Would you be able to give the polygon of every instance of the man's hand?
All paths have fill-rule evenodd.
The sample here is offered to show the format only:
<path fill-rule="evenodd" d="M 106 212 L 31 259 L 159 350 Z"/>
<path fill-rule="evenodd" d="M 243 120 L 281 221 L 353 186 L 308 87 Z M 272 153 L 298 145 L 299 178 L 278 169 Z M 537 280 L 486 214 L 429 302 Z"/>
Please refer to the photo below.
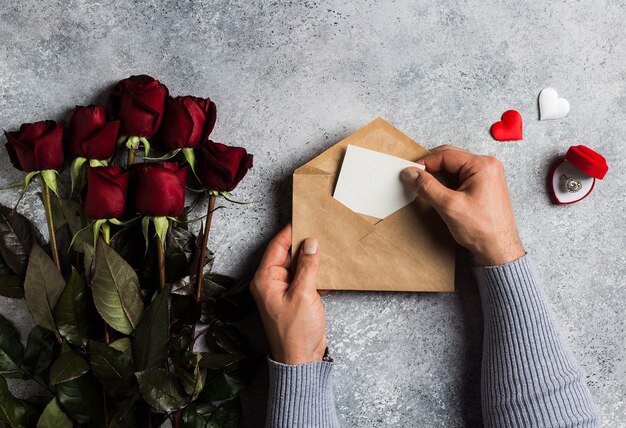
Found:
<path fill-rule="evenodd" d="M 426 166 L 426 172 L 415 168 L 406 168 L 402 174 L 402 179 L 413 187 L 419 196 L 434 207 L 446 223 L 455 240 L 461 245 L 472 251 L 479 265 L 497 265 L 507 263 L 523 256 L 525 252 L 521 244 L 516 227 L 513 210 L 504 176 L 503 166 L 496 158 L 476 155 L 456 147 L 447 145 L 433 149 L 431 154 L 419 160 Z M 447 188 L 432 176 L 433 172 L 445 172 L 457 175 L 460 183 L 456 190 Z"/>
<path fill-rule="evenodd" d="M 317 276 L 319 264 L 319 250 L 317 240 L 310 238 L 305 241 L 297 258 L 297 267 L 292 278 L 290 266 L 292 259 L 290 250 L 292 234 L 291 225 L 288 225 L 271 241 L 251 284 L 251 291 L 259 309 L 272 353 L 272 357 L 275 361 L 287 364 L 300 364 L 322 360 L 326 349 L 326 332 L 325 315 L 320 296 L 316 289 Z"/>

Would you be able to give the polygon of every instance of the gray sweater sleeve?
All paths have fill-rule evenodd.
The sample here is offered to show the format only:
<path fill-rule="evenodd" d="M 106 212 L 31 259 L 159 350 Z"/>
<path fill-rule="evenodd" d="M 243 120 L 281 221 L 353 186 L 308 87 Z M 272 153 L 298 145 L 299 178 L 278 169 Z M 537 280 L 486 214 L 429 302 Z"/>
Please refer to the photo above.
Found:
<path fill-rule="evenodd" d="M 298 365 L 287 365 L 276 362 L 268 358 L 269 372 L 269 386 L 268 409 L 266 427 L 271 428 L 334 428 L 339 426 L 335 408 L 332 387 L 332 373 L 333 363 L 324 361 Z"/>
<path fill-rule="evenodd" d="M 597 427 L 597 417 L 590 393 L 585 383 L 584 376 L 574 357 L 558 331 L 557 326 L 540 289 L 527 256 L 510 263 L 500 266 L 476 268 L 484 315 L 484 335 L 481 386 L 482 410 L 485 427 Z"/>

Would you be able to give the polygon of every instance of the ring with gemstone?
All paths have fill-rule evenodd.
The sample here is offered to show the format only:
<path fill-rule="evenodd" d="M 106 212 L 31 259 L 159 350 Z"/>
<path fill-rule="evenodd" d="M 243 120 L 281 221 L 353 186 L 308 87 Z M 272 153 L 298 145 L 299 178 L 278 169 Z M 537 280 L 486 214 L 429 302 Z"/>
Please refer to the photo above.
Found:
<path fill-rule="evenodd" d="M 562 177 L 565 181 L 564 182 L 564 187 L 567 192 L 574 193 L 578 192 L 582 187 L 582 183 L 581 179 L 573 177 L 569 177 L 564 174 Z"/>

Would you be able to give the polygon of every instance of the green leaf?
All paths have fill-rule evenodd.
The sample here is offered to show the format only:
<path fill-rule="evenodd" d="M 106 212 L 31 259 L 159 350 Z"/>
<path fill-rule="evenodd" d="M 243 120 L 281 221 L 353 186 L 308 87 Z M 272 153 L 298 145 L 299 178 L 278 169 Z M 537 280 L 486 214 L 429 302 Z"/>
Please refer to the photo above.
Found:
<path fill-rule="evenodd" d="M 195 168 L 196 162 L 195 153 L 193 148 L 183 148 L 182 151 L 184 155 L 184 156 L 188 163 L 195 177 L 196 174 Z"/>
<path fill-rule="evenodd" d="M 229 371 L 219 370 L 208 370 L 204 388 L 200 395 L 200 399 L 204 401 L 219 401 L 233 398 L 240 390 L 244 388 L 249 381 L 249 376 L 243 369 L 237 368 Z"/>
<path fill-rule="evenodd" d="M 88 227 L 88 220 L 84 215 L 84 211 L 80 202 L 73 200 L 61 198 L 51 198 L 51 205 L 55 228 L 57 231 L 66 224 L 68 225 L 73 238 L 72 247 L 76 252 L 82 252 L 85 243 L 90 243 L 90 231 Z"/>
<path fill-rule="evenodd" d="M 76 252 L 71 249 L 71 242 L 72 236 L 68 225 L 67 224 L 56 230 L 56 240 L 59 258 L 59 260 L 61 267 L 61 272 L 65 272 L 69 270 L 72 264 L 76 262 L 78 255 Z"/>
<path fill-rule="evenodd" d="M 40 375 L 50 368 L 54 357 L 54 349 L 57 343 L 56 336 L 50 331 L 36 325 L 31 331 L 28 337 L 26 347 L 23 358 L 23 366 L 33 375 Z"/>
<path fill-rule="evenodd" d="M 215 325 L 210 329 L 216 342 L 221 348 L 230 353 L 239 354 L 249 354 L 249 348 L 238 329 L 231 325 Z"/>
<path fill-rule="evenodd" d="M 23 347 L 18 332 L 14 327 L 7 319 L 0 315 L 0 373 L 5 374 L 19 372 L 22 361 L 23 353 Z"/>
<path fill-rule="evenodd" d="M 104 428 L 103 404 L 102 389 L 100 385 L 92 375 L 88 373 L 76 379 L 56 385 L 57 398 L 61 407 L 69 417 L 79 423 L 84 424 L 90 422 L 90 427 L 100 428 Z"/>
<path fill-rule="evenodd" d="M 4 421 L 13 427 L 25 427 L 26 423 L 26 409 L 11 393 L 8 388 L 5 378 L 0 375 L 0 421 Z"/>
<path fill-rule="evenodd" d="M 60 407 L 55 397 L 53 397 L 48 404 L 41 415 L 37 424 L 37 428 L 73 428 L 73 423 L 63 411 Z"/>
<path fill-rule="evenodd" d="M 212 298 L 217 297 L 223 293 L 227 290 L 227 288 L 212 280 L 211 275 L 207 275 L 203 277 L 203 281 L 202 285 L 203 285 L 202 295 L 203 299 Z"/>
<path fill-rule="evenodd" d="M 193 403 L 183 410 L 182 416 L 183 428 L 205 428 L 210 417 L 216 409 L 216 406 L 211 403 Z"/>
<path fill-rule="evenodd" d="M 131 334 L 137 326 L 142 316 L 144 308 L 137 275 L 130 265 L 123 260 L 118 254 L 101 239 L 96 247 L 95 268 L 92 283 L 92 290 L 95 305 L 102 318 L 114 329 L 124 334 Z"/>
<path fill-rule="evenodd" d="M 165 258 L 167 269 L 167 278 L 168 282 L 172 282 L 185 276 L 189 272 L 191 265 L 195 259 L 195 236 L 190 232 L 179 227 L 170 227 L 166 236 L 166 245 Z"/>
<path fill-rule="evenodd" d="M 144 152 L 145 156 L 148 156 L 151 148 L 151 146 L 148 140 L 144 137 L 138 137 L 142 144 L 143 142 Z"/>
<path fill-rule="evenodd" d="M 195 295 L 196 277 L 195 271 L 196 269 L 196 265 L 193 261 L 190 265 L 190 270 L 194 271 L 192 275 L 188 275 L 177 280 L 173 281 L 172 288 L 172 293 L 180 295 Z M 212 268 L 213 263 L 214 259 L 214 254 L 207 250 L 206 262 L 203 268 L 203 277 L 209 274 Z M 203 290 L 203 295 L 205 294 Z"/>
<path fill-rule="evenodd" d="M 92 227 L 93 239 L 93 243 L 94 247 L 97 247 L 97 242 L 100 235 L 100 231 L 104 229 L 104 228 L 107 224 L 108 220 L 106 219 L 99 219 L 94 222 L 94 223 Z"/>
<path fill-rule="evenodd" d="M 2 258 L 1 254 L 0 257 L 0 276 L 3 277 L 10 276 L 14 274 L 14 272 L 13 272 Z"/>
<path fill-rule="evenodd" d="M 94 274 L 94 270 L 95 248 L 88 243 L 84 243 L 83 247 L 84 257 L 84 270 L 87 278 L 91 278 Z"/>
<path fill-rule="evenodd" d="M 76 379 L 85 373 L 89 370 L 89 365 L 83 358 L 73 351 L 69 351 L 60 355 L 53 364 L 50 371 L 50 384 L 55 385 Z"/>
<path fill-rule="evenodd" d="M 178 380 L 175 376 L 164 369 L 151 369 L 136 373 L 141 393 L 147 403 L 156 410 L 169 412 L 179 410 L 187 404 L 187 399 L 184 395 L 184 391 Z"/>
<path fill-rule="evenodd" d="M 60 272 L 47 254 L 39 246 L 35 244 L 32 249 L 27 268 L 24 287 L 26 304 L 36 323 L 42 327 L 57 332 L 53 315 L 53 310 L 65 286 L 65 282 Z"/>
<path fill-rule="evenodd" d="M 111 343 L 110 346 L 111 347 L 115 349 L 124 353 L 128 358 L 132 360 L 132 345 L 130 339 L 126 337 L 117 340 Z"/>
<path fill-rule="evenodd" d="M 50 400 L 49 396 L 44 397 L 42 396 L 36 396 L 31 398 L 19 400 L 26 410 L 26 425 L 29 427 L 35 427 L 44 409 Z"/>
<path fill-rule="evenodd" d="M 147 253 L 149 246 L 149 226 L 151 218 L 152 217 L 147 216 L 143 217 L 142 217 L 141 221 L 142 229 L 142 233 L 144 237 L 145 243 L 145 250 Z"/>
<path fill-rule="evenodd" d="M 166 234 L 169 227 L 169 220 L 164 216 L 158 216 L 152 218 L 153 223 L 155 228 L 156 234 L 158 237 L 161 245 L 165 246 L 166 242 L 165 241 Z"/>
<path fill-rule="evenodd" d="M 86 346 L 89 334 L 88 296 L 87 287 L 83 278 L 74 267 L 72 270 L 69 280 L 58 301 L 54 309 L 54 318 L 60 335 L 70 343 L 76 346 L 82 347 Z"/>
<path fill-rule="evenodd" d="M 29 254 L 34 243 L 43 243 L 43 238 L 38 230 L 30 221 L 20 214 L 13 210 L 4 206 L 0 205 L 0 254 L 5 262 L 17 276 L 21 276 L 25 275 Z"/>
<path fill-rule="evenodd" d="M 41 174 L 41 171 L 30 171 L 25 177 L 23 183 L 22 188 L 24 192 L 26 191 L 33 178 L 34 178 L 38 175 Z"/>
<path fill-rule="evenodd" d="M 202 302 L 196 302 L 194 297 L 190 295 L 181 295 L 171 294 L 171 316 L 175 318 L 180 322 L 186 325 L 195 325 L 200 321 L 202 314 Z"/>
<path fill-rule="evenodd" d="M 215 412 L 213 412 L 205 428 L 239 428 L 241 413 L 241 408 L 238 398 L 221 404 Z"/>
<path fill-rule="evenodd" d="M 111 237 L 110 246 L 133 267 L 138 267 L 145 262 L 144 261 L 146 248 L 142 239 L 141 222 L 139 222 L 128 226 L 120 230 Z"/>
<path fill-rule="evenodd" d="M 246 356 L 234 354 L 208 353 L 202 353 L 201 355 L 200 366 L 211 369 L 215 369 L 224 368 L 229 366 L 242 360 Z"/>
<path fill-rule="evenodd" d="M 80 174 L 83 166 L 87 160 L 86 158 L 82 157 L 77 157 L 72 161 L 71 166 L 71 192 L 73 193 L 75 186 L 76 181 Z"/>
<path fill-rule="evenodd" d="M 57 177 L 58 172 L 55 170 L 42 170 L 40 177 L 55 195 L 58 196 L 58 192 Z"/>
<path fill-rule="evenodd" d="M 210 294 L 210 290 L 214 288 L 220 290 L 226 290 L 230 289 L 238 283 L 237 279 L 229 276 L 216 273 L 210 273 L 204 275 L 203 280 L 206 291 L 210 298 L 215 296 Z"/>
<path fill-rule="evenodd" d="M 122 352 L 104 344 L 90 340 L 89 345 L 91 366 L 95 376 L 112 396 L 117 397 L 130 395 L 136 389 L 136 380 L 134 374 L 134 369 L 132 361 Z"/>
<path fill-rule="evenodd" d="M 141 427 L 146 426 L 146 415 L 144 412 L 141 416 L 138 411 L 141 405 L 140 401 L 142 401 L 139 392 L 118 404 L 113 410 L 111 420 L 108 428 L 118 428 Z M 143 423 L 138 423 L 138 416 L 142 417 Z"/>
<path fill-rule="evenodd" d="M 199 364 L 201 358 L 202 358 L 200 354 L 195 354 L 195 360 L 193 363 L 193 372 L 191 373 L 175 365 L 175 372 L 181 382 L 186 393 L 190 396 L 190 400 L 193 401 L 197 398 L 198 394 L 202 391 L 206 377 L 206 369 L 200 367 Z"/>
<path fill-rule="evenodd" d="M 0 296 L 11 298 L 23 298 L 24 296 L 23 284 L 19 277 L 11 274 L 11 275 L 0 276 Z"/>
<path fill-rule="evenodd" d="M 140 371 L 162 366 L 167 357 L 167 347 L 169 339 L 169 297 L 170 287 L 168 286 L 155 298 L 145 312 L 140 322 L 135 331 L 135 334 L 132 340 L 132 346 L 135 365 Z"/>

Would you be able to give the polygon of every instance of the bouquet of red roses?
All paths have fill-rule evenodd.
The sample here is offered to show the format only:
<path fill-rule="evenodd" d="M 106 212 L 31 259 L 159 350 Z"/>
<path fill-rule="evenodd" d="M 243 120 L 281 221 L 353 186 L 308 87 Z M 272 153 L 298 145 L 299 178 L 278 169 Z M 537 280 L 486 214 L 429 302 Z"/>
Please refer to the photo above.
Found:
<path fill-rule="evenodd" d="M 145 74 L 120 81 L 110 93 L 107 106 L 76 107 L 66 128 L 62 122 L 48 121 L 24 124 L 16 131 L 6 132 L 6 149 L 13 165 L 26 174 L 22 183 L 11 186 L 25 192 L 38 177 L 49 233 L 49 245 L 31 222 L 14 209 L 0 206 L 0 296 L 23 299 L 36 324 L 23 345 L 14 326 L 0 314 L 0 426 L 23 427 L 157 427 L 169 418 L 173 427 L 237 426 L 240 412 L 239 393 L 256 368 L 256 360 L 236 324 L 253 308 L 246 283 L 211 271 L 213 255 L 206 247 L 217 199 L 231 200 L 229 195 L 252 166 L 252 156 L 243 148 L 224 145 L 209 138 L 216 122 L 216 104 L 210 100 L 191 96 L 170 97 L 166 86 Z M 13 397 L 7 385 L 7 378 L 31 380 L 40 384 L 41 395 L 27 400 Z M 207 214 L 195 220 L 189 217 L 197 203 L 206 196 L 209 200 Z M 205 219 L 197 237 L 186 227 L 190 222 Z M 62 186 L 65 175 L 58 175 L 65 165 L 69 172 L 66 186 Z M 153 147 L 161 152 L 161 157 L 150 157 Z M 191 206 L 185 206 L 186 199 L 193 199 Z M 202 336 L 203 347 L 196 346 Z"/>

